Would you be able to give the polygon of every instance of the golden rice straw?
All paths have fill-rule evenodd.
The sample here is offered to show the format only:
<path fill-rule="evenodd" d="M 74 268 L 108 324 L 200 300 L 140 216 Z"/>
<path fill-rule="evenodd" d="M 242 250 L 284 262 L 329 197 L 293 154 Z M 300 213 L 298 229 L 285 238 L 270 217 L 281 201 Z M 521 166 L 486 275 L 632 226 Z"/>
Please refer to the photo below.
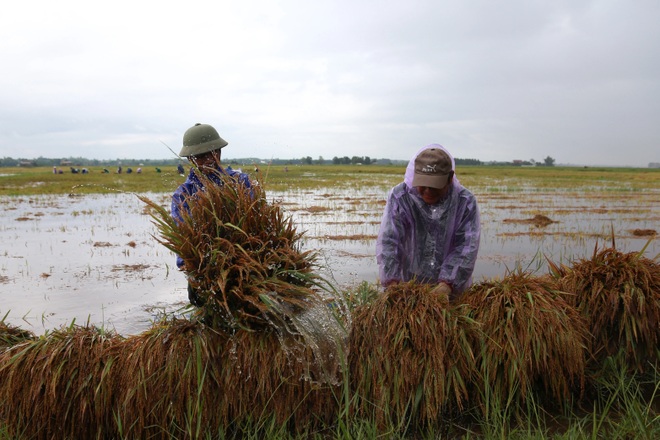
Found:
<path fill-rule="evenodd" d="M 639 252 L 623 253 L 613 248 L 606 248 L 599 251 L 596 246 L 592 259 L 582 259 L 569 266 L 550 263 L 551 272 L 556 278 L 560 289 L 576 293 L 570 299 L 571 304 L 576 307 L 585 320 L 592 335 L 591 355 L 597 369 L 607 357 L 622 352 L 630 369 L 641 372 L 651 371 L 660 364 L 658 345 L 660 344 L 660 266 L 656 261 L 643 257 L 644 250 Z"/>
<path fill-rule="evenodd" d="M 188 209 L 182 209 L 182 222 L 177 222 L 171 217 L 169 211 L 146 198 L 140 197 L 152 210 L 152 216 L 160 234 L 159 242 L 184 259 L 187 278 L 206 303 L 203 308 L 206 322 L 219 326 L 254 329 L 269 327 L 270 306 L 261 298 L 268 296 L 293 311 L 305 309 L 305 299 L 318 295 L 315 289 L 328 286 L 314 271 L 316 267 L 316 252 L 301 250 L 302 233 L 298 233 L 291 218 L 285 216 L 279 205 L 267 203 L 263 187 L 259 185 L 248 188 L 233 181 L 229 176 L 219 174 L 220 186 L 203 175 L 199 178 L 204 184 L 205 189 L 196 193 L 188 202 Z"/>
<path fill-rule="evenodd" d="M 450 307 L 446 297 L 430 293 L 432 286 L 408 282 L 391 286 L 371 304 L 363 305 L 356 308 L 353 315 L 349 346 L 349 368 L 352 388 L 358 397 L 356 408 L 358 414 L 369 418 L 373 417 L 380 426 L 386 423 L 400 423 L 408 420 L 421 426 L 440 423 L 449 412 L 462 410 L 468 396 L 468 387 L 475 373 L 475 360 L 470 342 L 474 339 L 472 333 L 476 331 L 476 324 L 466 315 L 464 307 Z"/>
<path fill-rule="evenodd" d="M 70 327 L 58 330 L 38 339 L 19 344 L 0 355 L 0 419 L 11 436 L 24 436 L 28 438 L 95 438 L 99 436 L 99 428 L 113 425 L 112 396 L 105 387 L 106 381 L 111 374 L 113 359 L 106 355 L 123 340 L 116 335 L 103 332 L 95 328 Z"/>
<path fill-rule="evenodd" d="M 161 322 L 142 334 L 126 338 L 100 333 L 98 329 L 73 327 L 59 330 L 37 340 L 16 346 L 0 355 L 0 419 L 10 435 L 34 438 L 196 438 L 240 426 L 251 421 L 271 419 L 292 429 L 310 429 L 331 424 L 337 417 L 338 385 L 327 384 L 317 366 L 312 350 L 296 336 L 269 332 L 238 331 L 230 335 L 196 322 L 177 319 Z"/>
<path fill-rule="evenodd" d="M 127 340 L 124 355 L 120 361 L 122 374 L 118 384 L 119 415 L 131 436 L 159 437 L 163 428 L 180 438 L 197 437 L 210 427 L 227 427 L 261 417 L 271 417 L 279 424 L 289 423 L 291 427 L 307 427 L 330 421 L 336 414 L 336 403 L 331 386 L 317 382 L 320 377 L 315 370 L 314 354 L 299 341 L 288 339 L 282 342 L 274 332 L 251 332 L 240 330 L 230 335 L 201 324 L 182 320 L 163 324 L 142 335 Z"/>
<path fill-rule="evenodd" d="M 482 333 L 475 346 L 482 383 L 477 386 L 483 406 L 488 398 L 504 407 L 509 404 L 519 407 L 534 393 L 540 393 L 561 406 L 570 399 L 572 392 L 584 387 L 584 377 L 587 335 L 586 327 L 576 310 L 568 305 L 564 299 L 566 295 L 558 291 L 548 277 L 542 278 L 520 271 L 507 274 L 501 281 L 486 281 L 475 284 L 466 292 L 464 299 L 472 309 L 471 316 L 481 325 Z"/>

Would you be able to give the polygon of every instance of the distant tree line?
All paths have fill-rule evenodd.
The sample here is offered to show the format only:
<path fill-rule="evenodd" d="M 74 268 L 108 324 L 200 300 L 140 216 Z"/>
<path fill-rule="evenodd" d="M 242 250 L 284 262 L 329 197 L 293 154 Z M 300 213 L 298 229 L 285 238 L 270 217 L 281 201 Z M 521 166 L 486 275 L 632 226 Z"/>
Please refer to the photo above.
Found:
<path fill-rule="evenodd" d="M 384 158 L 372 158 L 368 156 L 353 156 L 333 157 L 331 161 L 327 161 L 321 156 L 314 160 L 310 155 L 299 159 L 272 159 L 266 162 L 260 159 L 251 158 L 245 159 L 234 159 L 230 163 L 269 163 L 273 165 L 322 165 L 330 163 L 334 165 L 370 165 L 374 164 L 383 165 L 405 165 L 409 162 L 406 160 L 396 160 Z M 520 166 L 554 166 L 555 159 L 549 156 L 544 159 L 544 162 L 537 162 L 533 160 L 527 161 L 491 162 L 486 163 L 474 158 L 455 158 L 455 164 L 466 166 L 497 165 Z"/>
<path fill-rule="evenodd" d="M 35 159 L 4 157 L 0 159 L 0 167 L 29 166 L 37 167 L 44 166 L 55 166 L 59 167 L 66 166 L 84 167 L 99 166 L 115 166 L 119 165 L 132 166 L 161 166 L 176 165 L 182 161 L 179 159 L 119 159 L 107 160 L 89 159 L 80 157 L 58 158 L 51 158 L 39 157 Z"/>
<path fill-rule="evenodd" d="M 80 167 L 103 166 L 115 166 L 119 165 L 128 166 L 176 166 L 184 160 L 179 158 L 159 159 L 117 159 L 107 160 L 89 159 L 81 157 L 57 158 L 50 158 L 40 157 L 33 159 L 2 157 L 0 161 L 0 167 L 29 166 L 71 166 Z M 333 157 L 331 161 L 327 161 L 321 156 L 314 160 L 310 155 L 299 159 L 272 159 L 266 160 L 254 158 L 227 159 L 222 161 L 232 165 L 268 164 L 273 165 L 322 165 L 326 164 L 341 165 L 406 165 L 408 161 L 383 158 L 378 159 L 367 156 Z M 555 158 L 548 156 L 541 162 L 537 162 L 532 159 L 528 161 L 524 160 L 516 160 L 508 162 L 491 162 L 485 163 L 477 159 L 463 158 L 455 158 L 456 165 L 476 166 L 485 165 L 528 166 L 555 166 Z"/>
<path fill-rule="evenodd" d="M 346 165 L 350 164 L 357 165 L 355 164 L 369 165 L 373 163 L 377 163 L 377 160 L 373 160 L 368 156 L 358 157 L 360 156 L 352 156 L 350 159 L 347 155 L 341 158 L 336 156 L 332 160 L 333 165 Z"/>

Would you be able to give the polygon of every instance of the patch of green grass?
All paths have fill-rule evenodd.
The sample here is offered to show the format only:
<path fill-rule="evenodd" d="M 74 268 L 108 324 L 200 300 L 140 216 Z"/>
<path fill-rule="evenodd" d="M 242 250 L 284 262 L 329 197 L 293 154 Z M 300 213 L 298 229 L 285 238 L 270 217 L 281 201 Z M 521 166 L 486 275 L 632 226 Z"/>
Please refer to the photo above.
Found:
<path fill-rule="evenodd" d="M 137 193 L 152 192 L 172 192 L 184 179 L 173 170 L 158 173 L 152 168 L 146 169 L 140 174 L 134 172 L 130 174 L 103 173 L 103 167 L 90 167 L 88 174 L 73 173 L 53 174 L 51 169 L 46 167 L 28 168 L 14 167 L 16 168 L 0 168 L 0 195 L 14 196 L 23 195 L 72 194 L 110 193 L 115 192 L 133 192 Z"/>
<path fill-rule="evenodd" d="M 598 188 L 602 191 L 641 191 L 657 189 L 660 178 L 660 169 L 628 168 L 529 167 L 496 166 L 462 166 L 457 168 L 457 176 L 465 187 L 479 191 L 510 191 L 516 188 L 530 187 L 551 191 L 580 190 Z M 145 168 L 141 174 L 129 174 L 103 173 L 103 167 L 89 167 L 89 174 L 53 174 L 51 168 L 45 167 L 30 168 L 9 167 L 0 169 L 0 195 L 73 194 L 124 192 L 144 193 L 149 192 L 173 192 L 185 178 L 176 173 L 175 169 L 165 168 L 159 173 L 152 167 Z M 262 167 L 259 172 L 253 172 L 251 164 L 242 168 L 252 179 L 261 182 L 270 191 L 284 191 L 292 189 L 312 190 L 322 188 L 355 188 L 380 186 L 388 188 L 402 181 L 406 168 L 402 166 L 371 165 L 367 166 L 343 165 L 319 165 Z M 233 164 L 232 168 L 241 168 Z"/>

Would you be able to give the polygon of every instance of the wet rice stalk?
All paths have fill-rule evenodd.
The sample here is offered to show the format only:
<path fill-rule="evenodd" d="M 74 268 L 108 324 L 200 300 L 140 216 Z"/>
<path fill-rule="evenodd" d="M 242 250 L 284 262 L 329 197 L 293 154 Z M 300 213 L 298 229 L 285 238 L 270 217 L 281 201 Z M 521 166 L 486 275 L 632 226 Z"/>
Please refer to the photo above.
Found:
<path fill-rule="evenodd" d="M 13 437 L 24 435 L 30 438 L 99 438 L 99 427 L 111 427 L 113 423 L 113 390 L 106 388 L 113 366 L 113 358 L 106 355 L 120 342 L 121 338 L 90 327 L 84 328 L 72 326 L 52 332 L 48 336 L 30 340 L 16 345 L 0 354 L 0 417 Z"/>
<path fill-rule="evenodd" d="M 567 405 L 574 396 L 579 396 L 584 385 L 588 335 L 587 329 L 580 315 L 564 300 L 569 295 L 558 290 L 553 282 L 547 277 L 537 277 L 520 269 L 507 274 L 501 281 L 486 281 L 475 284 L 463 296 L 470 309 L 470 317 L 480 324 L 482 330 L 474 344 L 480 383 L 476 384 L 477 393 L 474 397 L 486 412 L 493 405 L 515 414 L 525 407 L 528 400 L 539 402 L 552 402 L 552 406 L 561 408 Z"/>
<path fill-rule="evenodd" d="M 253 420 L 270 419 L 294 432 L 331 424 L 337 413 L 337 387 L 326 382 L 315 361 L 313 351 L 293 335 L 284 336 L 271 332 L 252 332 L 241 330 L 228 334 L 190 320 L 165 320 L 141 335 L 125 338 L 90 327 L 71 327 L 59 330 L 45 337 L 19 344 L 0 354 L 0 416 L 12 435 L 24 435 L 30 438 L 197 438 L 216 429 L 231 429 Z"/>
<path fill-rule="evenodd" d="M 205 305 L 200 310 L 206 322 L 216 327 L 243 328 L 255 330 L 270 327 L 273 320 L 281 320 L 282 316 L 272 305 L 293 314 L 309 307 L 309 302 L 319 300 L 319 290 L 331 290 L 331 286 L 316 274 L 316 254 L 311 251 L 302 251 L 300 245 L 302 234 L 297 231 L 291 218 L 286 216 L 277 204 L 268 203 L 262 186 L 258 185 L 248 188 L 239 184 L 224 174 L 218 174 L 220 186 L 204 175 L 199 176 L 205 187 L 188 200 L 186 207 L 182 207 L 182 221 L 178 222 L 172 218 L 168 210 L 146 198 L 140 198 L 153 209 L 152 216 L 160 234 L 157 238 L 162 244 L 183 259 L 185 272 L 190 286 L 197 290 Z"/>
<path fill-rule="evenodd" d="M 359 306 L 354 310 L 350 338 L 348 361 L 352 391 L 356 394 L 355 410 L 358 415 L 372 419 L 381 427 L 390 421 L 397 425 L 410 423 L 414 426 L 425 426 L 438 424 L 450 414 L 462 411 L 468 398 L 469 386 L 475 378 L 476 371 L 475 356 L 471 343 L 477 330 L 477 324 L 467 314 L 464 306 L 450 306 L 447 298 L 430 293 L 432 286 L 410 282 L 391 286 L 370 304 Z"/>
<path fill-rule="evenodd" d="M 219 185 L 200 173 L 205 188 L 188 199 L 187 206 L 182 207 L 182 221 L 175 221 L 166 209 L 146 198 L 141 198 L 152 210 L 152 217 L 160 233 L 159 241 L 183 259 L 185 272 L 191 287 L 197 290 L 203 302 L 197 313 L 199 319 L 213 328 L 230 332 L 241 329 L 253 332 L 271 332 L 297 335 L 315 351 L 319 365 L 328 373 L 327 381 L 335 381 L 338 353 L 346 342 L 344 323 L 339 320 L 328 306 L 330 302 L 339 310 L 343 309 L 333 286 L 319 275 L 316 252 L 301 250 L 302 233 L 298 232 L 292 221 L 276 203 L 267 203 L 264 187 L 257 184 L 249 188 L 235 182 L 230 176 L 218 174 Z"/>
<path fill-rule="evenodd" d="M 314 352 L 299 333 L 263 329 L 259 331 L 215 329 L 197 320 L 175 319 L 161 321 L 142 334 L 126 338 L 94 328 L 70 326 L 39 338 L 28 337 L 0 353 L 0 418 L 11 438 L 159 438 L 199 438 L 216 433 L 239 435 L 245 429 L 301 436 L 336 429 L 341 438 L 353 438 L 356 429 L 365 432 L 439 433 L 451 429 L 483 430 L 486 437 L 505 432 L 513 434 L 511 415 L 543 419 L 571 411 L 570 399 L 580 399 L 586 349 L 577 342 L 588 337 L 574 324 L 582 321 L 576 310 L 566 304 L 552 279 L 514 272 L 500 281 L 476 284 L 467 294 L 467 304 L 450 305 L 445 298 L 430 295 L 429 287 L 403 283 L 381 294 L 364 284 L 350 297 L 354 305 L 346 369 L 339 372 L 336 382 L 329 382 Z M 619 381 L 608 368 L 596 377 L 598 394 L 592 397 L 594 419 L 600 426 L 627 410 L 626 433 L 640 424 L 657 433 L 657 376 L 631 376 L 624 370 Z M 640 388 L 642 380 L 652 380 L 650 387 Z M 615 386 L 615 395 L 600 395 Z"/>
<path fill-rule="evenodd" d="M 293 431 L 330 422 L 336 413 L 336 403 L 332 387 L 324 382 L 322 372 L 317 371 L 313 352 L 292 335 L 285 337 L 286 345 L 282 344 L 281 336 L 272 331 L 254 332 L 239 330 L 232 334 L 224 333 L 195 322 L 182 320 L 165 323 L 138 337 L 131 338 L 126 342 L 125 355 L 117 360 L 120 373 L 118 390 L 122 390 L 117 399 L 118 414 L 124 428 L 123 437 L 175 438 L 197 438 L 212 427 L 229 429 L 253 419 L 272 419 L 279 425 L 287 426 Z"/>
<path fill-rule="evenodd" d="M 586 321 L 592 337 L 590 341 L 591 363 L 596 370 L 608 358 L 622 352 L 631 370 L 642 372 L 658 367 L 660 360 L 658 348 L 660 341 L 660 265 L 654 260 L 644 257 L 642 252 L 624 253 L 616 249 L 613 242 L 613 247 L 600 249 L 596 247 L 591 259 L 582 259 L 569 266 L 565 265 L 551 264 L 551 269 L 560 289 L 575 293 L 568 299 Z"/>

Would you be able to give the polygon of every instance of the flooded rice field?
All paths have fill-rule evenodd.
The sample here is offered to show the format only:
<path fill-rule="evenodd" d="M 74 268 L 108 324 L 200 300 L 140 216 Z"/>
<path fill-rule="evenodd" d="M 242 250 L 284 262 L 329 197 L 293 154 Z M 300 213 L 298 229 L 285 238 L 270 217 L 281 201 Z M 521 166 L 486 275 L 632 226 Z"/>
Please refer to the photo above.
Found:
<path fill-rule="evenodd" d="M 186 281 L 184 275 L 175 268 L 175 256 L 155 239 L 156 229 L 144 204 L 133 194 L 97 194 L 92 195 L 0 197 L 0 290 L 2 294 L 0 312 L 7 322 L 40 334 L 64 325 L 92 323 L 128 335 L 142 332 L 163 313 L 182 313 L 187 305 Z M 655 235 L 660 225 L 660 188 L 642 191 L 609 190 L 597 186 L 579 191 L 540 189 L 500 180 L 495 186 L 483 181 L 479 186 L 467 185 L 475 194 L 480 204 L 482 226 L 481 247 L 473 280 L 496 278 L 517 267 L 540 272 L 546 271 L 545 258 L 564 263 L 591 256 L 595 246 L 610 246 L 613 230 L 617 249 L 628 252 L 644 250 L 646 257 L 655 258 L 660 251 Z M 334 188 L 267 193 L 269 200 L 277 201 L 293 219 L 299 231 L 305 231 L 303 249 L 318 250 L 322 274 L 344 290 L 365 281 L 375 284 L 378 272 L 375 257 L 375 244 L 389 184 L 372 180 L 364 185 L 342 190 Z M 152 193 L 145 196 L 169 207 L 170 194 Z"/>

